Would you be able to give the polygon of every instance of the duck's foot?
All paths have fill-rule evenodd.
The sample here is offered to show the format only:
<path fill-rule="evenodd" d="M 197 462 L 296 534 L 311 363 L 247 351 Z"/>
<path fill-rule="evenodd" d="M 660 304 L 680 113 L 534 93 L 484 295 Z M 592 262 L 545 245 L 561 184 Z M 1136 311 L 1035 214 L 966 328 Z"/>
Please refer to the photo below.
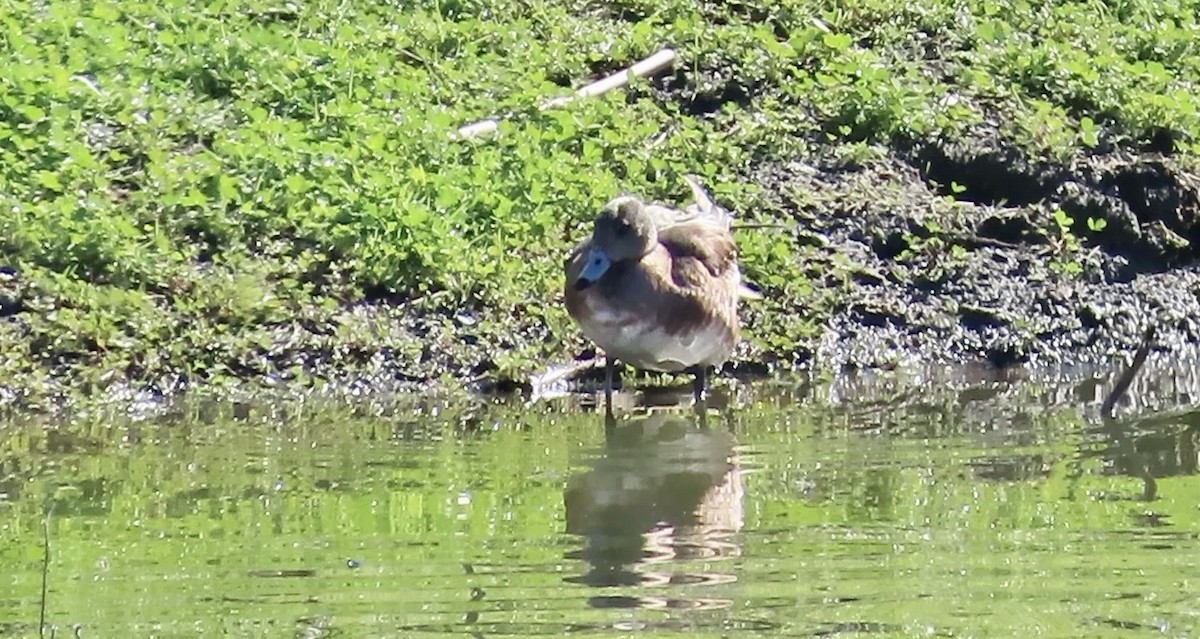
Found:
<path fill-rule="evenodd" d="M 696 365 L 686 370 L 694 376 L 692 385 L 693 399 L 696 404 L 700 403 L 706 398 L 708 370 L 706 366 Z"/>
<path fill-rule="evenodd" d="M 611 400 L 606 401 L 605 414 L 605 429 L 606 441 L 610 441 L 616 430 L 617 425 L 617 421 L 612 409 Z"/>
<path fill-rule="evenodd" d="M 707 367 L 701 365 L 697 365 L 688 370 L 694 375 L 692 388 L 693 394 L 693 407 L 699 421 L 699 425 L 702 429 L 707 427 L 707 383 L 708 371 Z"/>
<path fill-rule="evenodd" d="M 615 359 L 605 353 L 605 381 L 604 385 L 605 401 L 605 414 L 606 434 L 611 433 L 615 428 L 616 424 L 616 420 L 613 410 L 613 400 L 612 396 L 616 389 L 615 379 L 616 373 Z"/>

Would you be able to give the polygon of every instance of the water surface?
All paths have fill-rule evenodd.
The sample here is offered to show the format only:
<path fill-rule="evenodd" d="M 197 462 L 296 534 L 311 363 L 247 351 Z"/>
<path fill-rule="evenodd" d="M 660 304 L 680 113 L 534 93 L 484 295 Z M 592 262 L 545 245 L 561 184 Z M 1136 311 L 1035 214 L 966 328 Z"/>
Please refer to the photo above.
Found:
<path fill-rule="evenodd" d="M 0 636 L 37 637 L 46 568 L 46 635 L 92 637 L 853 637 L 1138 637 L 1195 637 L 1200 626 L 1200 486 L 1196 474 L 1200 421 L 1185 374 L 1124 417 L 1107 424 L 1090 407 L 1104 380 L 890 379 L 753 383 L 717 397 L 703 427 L 691 410 L 624 411 L 608 435 L 601 417 L 565 398 L 535 405 L 474 403 L 377 414 L 338 404 L 184 406 L 150 419 L 80 418 L 63 423 L 12 420 L 0 434 Z M 51 561 L 43 565 L 47 530 Z"/>

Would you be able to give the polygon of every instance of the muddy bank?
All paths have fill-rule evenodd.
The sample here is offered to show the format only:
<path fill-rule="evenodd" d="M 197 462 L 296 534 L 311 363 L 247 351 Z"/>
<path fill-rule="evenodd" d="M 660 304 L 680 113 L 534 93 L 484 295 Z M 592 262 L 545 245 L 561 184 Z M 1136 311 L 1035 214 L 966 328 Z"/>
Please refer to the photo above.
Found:
<path fill-rule="evenodd" d="M 811 350 L 812 366 L 829 369 L 890 367 L 920 363 L 979 362 L 996 368 L 1110 361 L 1135 349 L 1147 325 L 1159 325 L 1156 349 L 1170 351 L 1200 340 L 1200 267 L 1196 262 L 1200 238 L 1200 197 L 1197 173 L 1183 162 L 1155 153 L 1118 153 L 1081 157 L 1070 165 L 1035 163 L 990 141 L 944 145 L 928 144 L 856 163 L 834 154 L 813 160 L 763 165 L 750 178 L 767 188 L 772 208 L 789 213 L 797 221 L 796 242 L 822 286 L 837 289 L 836 299 Z M 751 309 L 750 329 L 761 320 Z"/>
<path fill-rule="evenodd" d="M 726 377 L 762 376 L 796 369 L 835 373 L 947 365 L 1025 375 L 1091 365 L 1106 370 L 1131 356 L 1151 323 L 1158 328 L 1153 351 L 1160 357 L 1194 357 L 1200 334 L 1200 176 L 1188 162 L 1153 152 L 1095 154 L 1064 164 L 1033 161 L 987 136 L 973 143 L 934 144 L 903 149 L 876 147 L 867 161 L 842 146 L 808 159 L 759 165 L 735 180 L 760 186 L 760 195 L 738 211 L 741 237 L 753 233 L 789 233 L 797 271 L 810 277 L 808 296 L 776 288 L 753 261 L 744 268 L 770 299 L 743 305 L 745 339 L 723 372 Z M 356 388 L 414 390 L 453 387 L 477 393 L 530 393 L 532 379 L 552 367 L 594 357 L 596 352 L 572 323 L 549 324 L 535 310 L 539 303 L 562 304 L 557 292 L 552 299 L 508 307 L 441 294 L 397 304 L 380 301 L 358 305 L 338 319 L 353 345 L 340 344 L 317 360 Z M 591 391 L 600 374 L 596 369 L 579 374 L 569 389 Z M 799 335 L 780 318 L 801 316 L 817 330 Z M 663 380 L 626 369 L 623 378 L 637 384 Z"/>
<path fill-rule="evenodd" d="M 45 19 L 42 3 L 20 8 L 17 19 L 34 26 L 22 55 L 8 57 L 16 102 L 0 106 L 0 154 L 9 170 L 0 213 L 0 407 L 48 409 L 92 397 L 170 397 L 186 391 L 373 394 L 444 389 L 470 393 L 525 389 L 538 372 L 595 355 L 562 308 L 560 262 L 602 203 L 622 190 L 675 203 L 687 193 L 679 175 L 692 172 L 747 224 L 737 231 L 746 271 L 769 297 L 745 308 L 746 339 L 724 375 L 977 362 L 996 369 L 1109 359 L 1131 350 L 1145 326 L 1158 323 L 1160 353 L 1197 338 L 1197 130 L 1195 14 L 1188 8 L 1087 16 L 1075 3 L 881 5 L 832 11 L 783 10 L 771 3 L 668 3 L 652 11 L 626 3 L 484 3 L 397 17 L 388 4 L 313 3 L 284 16 L 179 11 L 166 21 L 150 6 L 132 22 L 95 16 L 64 32 Z M 563 110 L 538 108 L 668 46 L 677 54 L 673 68 L 598 99 L 576 100 Z M 504 120 L 495 135 L 463 140 L 449 133 L 488 116 Z M 70 49 L 84 65 L 65 70 L 57 51 Z M 500 63 L 510 51 L 522 51 L 522 64 Z M 301 32 L 306 46 L 277 48 Z"/>
<path fill-rule="evenodd" d="M 821 156 L 759 165 L 737 180 L 758 184 L 762 193 L 738 214 L 744 223 L 780 224 L 737 232 L 789 234 L 797 271 L 810 279 L 804 295 L 780 288 L 751 261 L 744 268 L 770 299 L 744 306 L 745 339 L 725 375 L 762 374 L 800 368 L 833 372 L 945 364 L 975 364 L 994 369 L 1056 367 L 1065 364 L 1110 363 L 1133 352 L 1148 325 L 1158 324 L 1157 352 L 1172 353 L 1200 341 L 1200 194 L 1196 172 L 1182 161 L 1154 153 L 1094 155 L 1067 165 L 1029 162 L 1019 153 L 982 142 L 900 149 L 871 148 L 867 158 L 837 146 Z M 552 366 L 592 357 L 596 353 L 556 307 L 558 298 L 501 305 L 485 298 L 439 293 L 405 299 L 381 297 L 319 307 L 298 307 L 292 316 L 240 327 L 236 333 L 182 333 L 188 338 L 159 345 L 161 357 L 122 354 L 120 343 L 65 345 L 31 329 L 38 314 L 71 312 L 73 301 L 46 291 L 10 268 L 0 272 L 0 328 L 42 367 L 0 381 L 0 402 L 11 407 L 53 408 L 95 394 L 152 401 L 200 387 L 250 395 L 260 390 L 360 394 L 455 389 L 468 392 L 528 391 L 531 378 Z M 781 319 L 797 316 L 817 329 L 800 335 Z"/>
<path fill-rule="evenodd" d="M 765 374 L 799 368 L 831 372 L 947 364 L 1034 369 L 1086 363 L 1109 364 L 1132 353 L 1148 325 L 1157 324 L 1156 352 L 1171 354 L 1200 341 L 1200 267 L 1196 260 L 1200 232 L 1198 175 L 1182 161 L 1152 153 L 1096 155 L 1065 165 L 1030 163 L 1017 153 L 981 143 L 875 150 L 869 159 L 849 159 L 843 147 L 818 157 L 758 166 L 739 179 L 762 187 L 754 205 L 739 211 L 743 223 L 781 226 L 739 229 L 738 234 L 789 233 L 797 271 L 810 279 L 804 296 L 779 288 L 751 261 L 744 268 L 770 299 L 744 306 L 745 339 L 724 375 Z M 8 269 L 0 273 L 0 328 L 32 354 L 47 349 L 42 368 L 0 381 L 0 402 L 9 407 L 48 409 L 99 393 L 123 401 L 155 401 L 197 388 L 248 396 L 260 391 L 362 395 L 447 389 L 471 393 L 530 391 L 530 379 L 554 365 L 590 358 L 596 353 L 561 312 L 555 313 L 556 298 L 500 305 L 484 298 L 438 293 L 407 299 L 381 297 L 332 306 L 300 308 L 291 317 L 242 327 L 236 334 L 200 333 L 159 346 L 163 357 L 121 356 L 120 344 L 81 344 L 68 349 L 31 329 L 36 314 L 69 312 L 72 304 Z M 817 329 L 800 335 L 781 319 L 797 316 Z M 575 388 L 589 389 L 598 374 L 583 374 Z M 626 371 L 625 379 L 638 383 L 646 378 Z M 185 371 L 177 366 L 181 358 L 195 365 Z"/>

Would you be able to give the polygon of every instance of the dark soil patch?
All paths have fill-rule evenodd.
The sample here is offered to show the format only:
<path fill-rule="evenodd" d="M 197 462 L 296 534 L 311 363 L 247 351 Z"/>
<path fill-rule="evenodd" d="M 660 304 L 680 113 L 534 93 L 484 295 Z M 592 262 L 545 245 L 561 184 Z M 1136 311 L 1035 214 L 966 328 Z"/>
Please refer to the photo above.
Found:
<path fill-rule="evenodd" d="M 1069 167 L 1042 161 L 1029 161 L 1021 152 L 993 139 L 926 144 L 908 151 L 904 158 L 932 183 L 935 193 L 969 204 L 1014 209 L 1059 207 L 1075 220 L 1070 230 L 1078 236 L 1091 235 L 1093 243 L 1113 254 L 1123 256 L 1142 269 L 1156 271 L 1189 262 L 1200 255 L 1200 185 L 1197 176 L 1162 155 L 1117 153 L 1086 157 Z M 1011 214 L 986 218 L 977 230 L 978 234 L 1012 243 L 1029 239 L 1030 217 Z M 1091 232 L 1087 220 L 1103 220 L 1104 228 Z"/>
<path fill-rule="evenodd" d="M 1158 348 L 1172 349 L 1200 339 L 1200 178 L 1177 160 L 1156 155 L 1118 154 L 1083 158 L 1071 166 L 1028 161 L 1015 151 L 980 144 L 958 143 L 942 146 L 932 144 L 886 157 L 857 171 L 828 170 L 816 164 L 760 165 L 750 177 L 777 194 L 804 193 L 804 200 L 790 202 L 806 229 L 826 239 L 824 251 L 850 257 L 859 269 L 880 274 L 882 282 L 849 277 L 815 350 L 819 367 L 890 367 L 899 363 L 979 361 L 997 367 L 1106 361 L 1136 348 L 1143 330 L 1152 323 L 1159 325 Z M 1069 231 L 1079 243 L 1072 249 L 1052 214 L 1058 207 L 1074 219 Z"/>
<path fill-rule="evenodd" d="M 960 201 L 989 206 L 1026 206 L 1047 199 L 1062 180 L 1062 171 L 1052 166 L 1030 163 L 1016 150 L 1000 147 L 984 147 L 961 142 L 945 144 L 926 144 L 910 152 L 908 161 L 921 172 L 922 177 L 933 182 L 938 195 L 949 195 Z"/>
<path fill-rule="evenodd" d="M 730 68 L 724 66 L 716 68 L 689 70 L 677 70 L 674 74 L 658 76 L 652 79 L 651 88 L 659 100 L 664 103 L 676 104 L 683 115 L 703 116 L 719 112 L 725 105 L 732 104 L 742 107 L 749 105 L 754 95 L 759 91 L 759 87 L 753 83 L 748 83 L 734 74 Z M 631 101 L 634 95 L 630 93 Z"/>

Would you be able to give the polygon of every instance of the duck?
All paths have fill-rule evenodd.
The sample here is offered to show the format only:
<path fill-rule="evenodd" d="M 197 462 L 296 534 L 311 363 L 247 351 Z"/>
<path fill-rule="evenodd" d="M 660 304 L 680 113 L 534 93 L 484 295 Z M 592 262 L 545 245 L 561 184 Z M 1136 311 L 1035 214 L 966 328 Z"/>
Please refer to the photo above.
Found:
<path fill-rule="evenodd" d="M 730 229 L 734 214 L 716 204 L 694 175 L 683 176 L 696 201 L 681 210 L 624 193 L 606 202 L 595 219 L 591 235 L 574 247 L 564 262 L 564 296 L 567 313 L 604 353 L 606 406 L 611 406 L 615 360 L 648 371 L 693 374 L 693 399 L 699 404 L 705 396 L 708 371 L 726 363 L 740 340 L 739 306 L 741 299 L 762 297 L 743 282 L 736 245 Z"/>

